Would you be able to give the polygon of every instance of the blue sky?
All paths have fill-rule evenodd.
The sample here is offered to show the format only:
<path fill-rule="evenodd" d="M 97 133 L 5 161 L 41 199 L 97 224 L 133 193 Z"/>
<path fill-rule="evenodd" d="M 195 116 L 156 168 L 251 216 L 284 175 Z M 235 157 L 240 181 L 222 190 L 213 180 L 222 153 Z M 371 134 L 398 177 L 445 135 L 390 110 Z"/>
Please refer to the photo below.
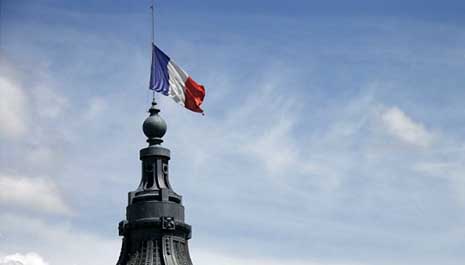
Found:
<path fill-rule="evenodd" d="M 465 76 L 465 39 L 464 2 L 454 1 L 183 1 L 157 1 L 157 44 L 207 89 L 203 116 L 187 111 L 166 98 L 160 98 L 162 113 L 169 126 L 164 145 L 172 150 L 171 172 L 174 189 L 184 196 L 187 220 L 195 228 L 190 247 L 195 264 L 229 265 L 236 264 L 345 265 L 464 264 L 463 248 L 465 235 L 465 111 L 463 107 Z M 116 263 L 120 242 L 117 233 L 117 223 L 124 218 L 127 192 L 137 186 L 140 177 L 138 150 L 146 145 L 141 126 L 150 102 L 150 93 L 147 89 L 150 60 L 150 24 L 149 1 L 24 1 L 2 0 L 0 56 L 0 265 L 11 265 L 14 260 L 26 265 L 68 264 L 71 256 L 74 265 Z"/>

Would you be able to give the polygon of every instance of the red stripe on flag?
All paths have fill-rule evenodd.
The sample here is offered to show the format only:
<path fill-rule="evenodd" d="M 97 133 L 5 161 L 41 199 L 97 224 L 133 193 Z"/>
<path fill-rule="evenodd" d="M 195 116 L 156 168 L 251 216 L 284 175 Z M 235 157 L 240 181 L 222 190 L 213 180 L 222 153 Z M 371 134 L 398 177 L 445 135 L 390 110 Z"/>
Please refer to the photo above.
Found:
<path fill-rule="evenodd" d="M 204 99 L 205 95 L 205 87 L 197 83 L 190 77 L 189 76 L 185 83 L 185 106 L 186 108 L 195 112 L 203 113 L 203 111 L 200 107 Z"/>

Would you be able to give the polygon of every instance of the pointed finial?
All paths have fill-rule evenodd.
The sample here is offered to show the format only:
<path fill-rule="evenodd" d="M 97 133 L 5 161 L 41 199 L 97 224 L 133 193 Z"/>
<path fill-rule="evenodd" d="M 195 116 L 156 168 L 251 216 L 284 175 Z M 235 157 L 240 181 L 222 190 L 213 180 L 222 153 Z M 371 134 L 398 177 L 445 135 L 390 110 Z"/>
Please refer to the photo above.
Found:
<path fill-rule="evenodd" d="M 151 147 L 153 145 L 160 145 L 163 141 L 161 138 L 164 136 L 167 130 L 167 125 L 163 118 L 159 114 L 160 110 L 157 105 L 154 98 L 152 104 L 148 112 L 151 114 L 146 118 L 143 124 L 143 132 L 148 137 L 147 141 Z"/>

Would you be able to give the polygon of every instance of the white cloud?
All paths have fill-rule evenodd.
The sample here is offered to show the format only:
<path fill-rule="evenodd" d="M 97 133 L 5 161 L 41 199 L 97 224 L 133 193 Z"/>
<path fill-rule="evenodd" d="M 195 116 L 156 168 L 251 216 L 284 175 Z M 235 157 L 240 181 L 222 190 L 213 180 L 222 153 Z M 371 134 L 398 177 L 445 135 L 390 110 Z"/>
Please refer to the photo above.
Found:
<path fill-rule="evenodd" d="M 414 121 L 401 110 L 395 106 L 384 111 L 381 116 L 382 121 L 389 134 L 406 143 L 417 146 L 424 147 L 429 147 L 431 144 L 433 139 L 433 135 L 425 129 L 424 125 L 420 123 Z"/>
<path fill-rule="evenodd" d="M 106 239 L 95 235 L 88 231 L 81 230 L 71 224 L 60 222 L 50 222 L 26 216 L 22 216 L 9 214 L 0 214 L 0 232 L 3 236 L 0 242 L 0 248 L 3 253 L 24 253 L 32 250 L 46 259 L 48 264 L 53 265 L 60 265 L 64 264 L 71 265 L 101 265 L 116 264 L 121 246 L 121 241 L 115 228 L 114 238 Z"/>
<path fill-rule="evenodd" d="M 20 136 L 25 132 L 27 128 L 25 120 L 25 115 L 27 111 L 26 98 L 22 88 L 12 81 L 4 77 L 0 76 L 0 137 L 2 136 L 8 138 L 15 138 Z"/>
<path fill-rule="evenodd" d="M 17 254 L 10 255 L 2 257 L 0 255 L 0 265 L 48 265 L 48 263 L 44 261 L 42 257 L 35 253 L 28 253 L 24 255 L 22 254 L 17 253 Z"/>
<path fill-rule="evenodd" d="M 283 264 L 290 265 L 340 265 L 344 264 L 345 265 L 354 264 L 356 263 L 344 262 L 340 263 L 324 262 L 308 260 L 299 260 L 285 259 L 285 260 L 267 257 L 249 257 L 241 255 L 227 255 L 213 251 L 214 250 L 209 251 L 205 249 L 193 249 L 191 253 L 194 264 L 210 265 L 279 265 Z"/>
<path fill-rule="evenodd" d="M 10 176 L 0 176 L 0 204 L 11 206 L 16 206 L 40 212 L 69 215 L 72 211 L 63 200 L 55 183 L 49 179 L 37 178 L 14 177 Z"/>

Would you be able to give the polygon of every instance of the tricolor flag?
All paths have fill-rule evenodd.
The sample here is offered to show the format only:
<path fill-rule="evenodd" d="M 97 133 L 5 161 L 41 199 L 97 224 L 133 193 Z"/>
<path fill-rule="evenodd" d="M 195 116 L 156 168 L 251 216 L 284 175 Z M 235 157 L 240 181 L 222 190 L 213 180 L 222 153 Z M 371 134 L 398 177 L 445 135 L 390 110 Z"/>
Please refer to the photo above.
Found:
<path fill-rule="evenodd" d="M 152 61 L 150 83 L 150 89 L 171 97 L 174 101 L 188 109 L 195 112 L 203 113 L 203 111 L 200 107 L 205 97 L 205 88 L 197 83 L 182 69 L 173 62 L 166 54 L 153 44 L 152 47 Z"/>

